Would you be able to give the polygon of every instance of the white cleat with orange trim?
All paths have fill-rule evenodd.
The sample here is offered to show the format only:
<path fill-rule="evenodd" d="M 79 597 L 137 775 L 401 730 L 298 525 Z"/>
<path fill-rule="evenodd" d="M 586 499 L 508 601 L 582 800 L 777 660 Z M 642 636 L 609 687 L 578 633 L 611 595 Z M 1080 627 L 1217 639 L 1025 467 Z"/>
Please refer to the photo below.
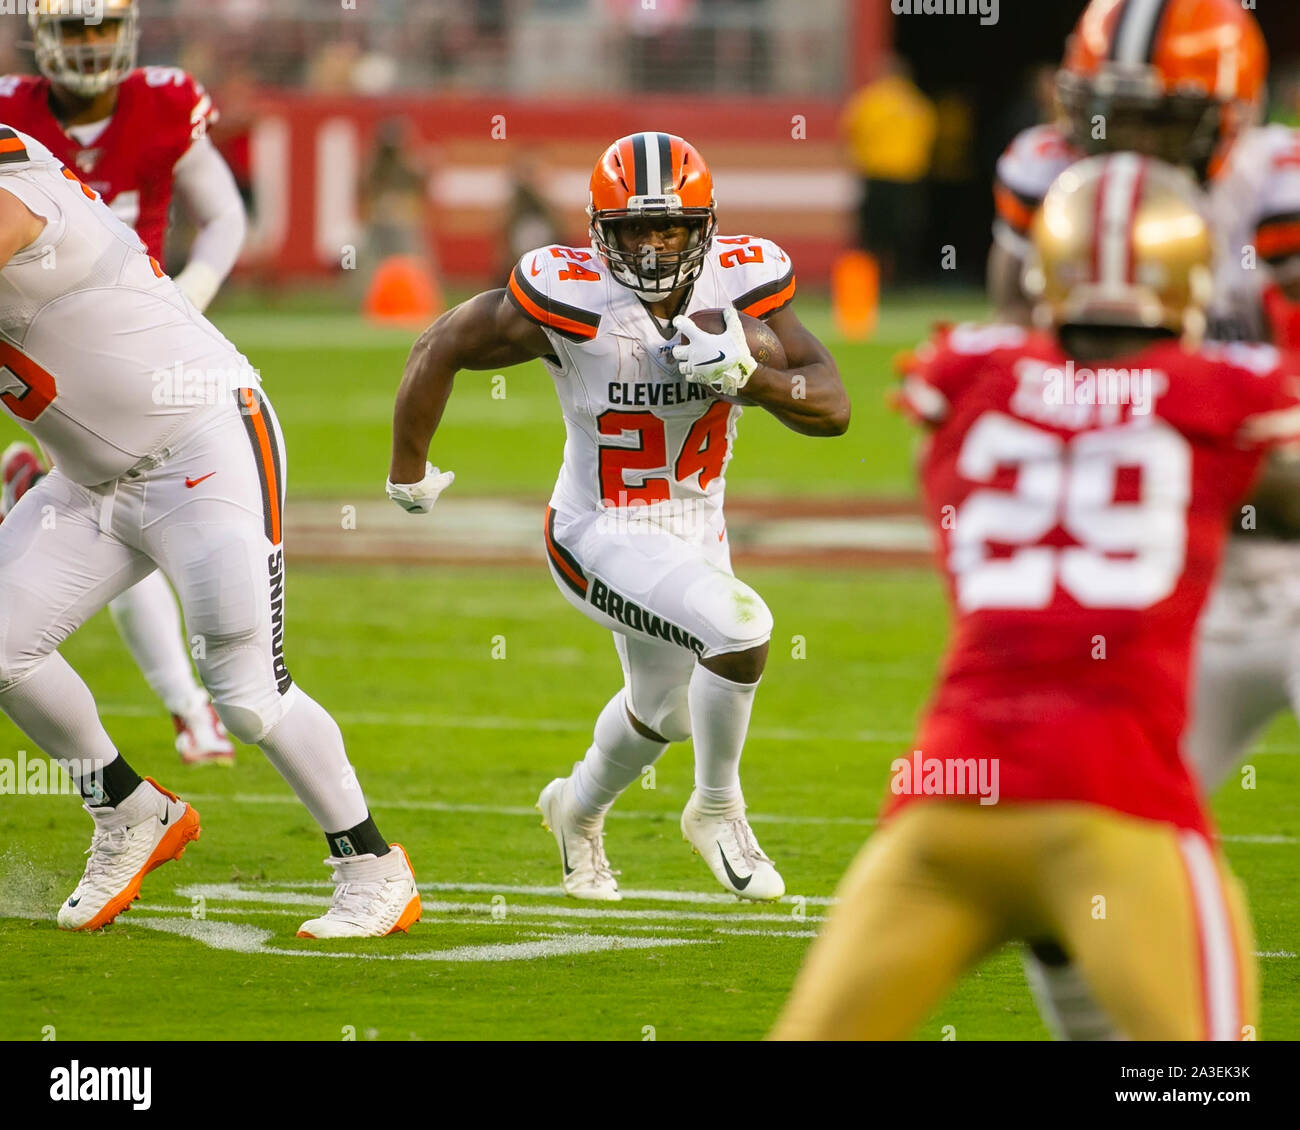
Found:
<path fill-rule="evenodd" d="M 329 939 L 385 936 L 397 932 L 406 932 L 421 917 L 422 907 L 412 868 L 404 848 L 399 844 L 390 844 L 391 851 L 382 857 L 368 854 L 348 858 L 330 857 L 324 861 L 334 871 L 335 891 L 329 910 L 322 916 L 303 923 L 296 936 L 303 938 Z"/>
<path fill-rule="evenodd" d="M 96 823 L 86 867 L 80 882 L 59 911 L 57 921 L 62 929 L 85 931 L 99 929 L 109 923 L 136 899 L 144 876 L 163 863 L 180 858 L 189 842 L 200 838 L 200 815 L 188 804 L 147 777 L 131 795 L 114 808 L 85 806 Z"/>

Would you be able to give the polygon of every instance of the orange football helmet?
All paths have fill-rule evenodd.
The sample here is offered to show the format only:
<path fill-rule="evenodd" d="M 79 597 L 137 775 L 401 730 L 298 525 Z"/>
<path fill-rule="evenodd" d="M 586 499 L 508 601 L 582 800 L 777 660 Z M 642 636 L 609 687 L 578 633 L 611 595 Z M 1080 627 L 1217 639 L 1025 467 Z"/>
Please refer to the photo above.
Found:
<path fill-rule="evenodd" d="M 1204 178 L 1235 138 L 1258 115 L 1268 65 L 1267 50 L 1258 23 L 1240 0 L 1091 0 L 1067 42 L 1066 55 L 1058 79 L 1058 96 L 1067 117 L 1070 142 L 1088 152 L 1131 150 L 1193 168 Z"/>
<path fill-rule="evenodd" d="M 697 150 L 679 136 L 647 131 L 627 136 L 610 145 L 599 160 L 591 177 L 589 214 L 593 244 L 615 279 L 647 301 L 661 300 L 699 277 L 716 229 L 716 208 L 711 171 Z M 643 221 L 659 219 L 685 223 L 691 229 L 687 247 L 679 253 L 656 253 L 650 246 L 625 251 L 618 238 L 618 224 L 631 220 Z"/>

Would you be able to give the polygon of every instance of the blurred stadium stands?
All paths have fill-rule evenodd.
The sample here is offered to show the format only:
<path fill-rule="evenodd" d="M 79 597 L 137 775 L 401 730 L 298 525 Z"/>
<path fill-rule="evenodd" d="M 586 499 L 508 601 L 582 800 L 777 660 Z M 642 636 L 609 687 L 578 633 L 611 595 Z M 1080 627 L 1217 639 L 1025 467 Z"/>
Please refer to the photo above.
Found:
<path fill-rule="evenodd" d="M 891 52 L 905 59 L 939 118 L 929 169 L 916 194 L 924 219 L 913 281 L 980 286 L 989 236 L 993 163 L 1016 130 L 1048 112 L 1040 95 L 1085 0 L 1001 0 L 999 21 L 987 27 L 974 15 L 894 15 L 889 0 L 142 0 L 141 63 L 182 66 L 208 85 L 222 114 L 213 135 L 235 172 L 255 217 L 241 277 L 276 284 L 306 276 L 325 280 L 355 265 L 372 266 L 370 248 L 392 246 L 395 229 L 453 285 L 500 281 L 517 224 L 520 167 L 538 178 L 529 206 L 566 240 L 585 241 L 586 178 L 596 155 L 617 135 L 646 128 L 682 133 L 701 148 L 715 169 L 722 224 L 731 231 L 758 230 L 788 246 L 804 284 L 825 285 L 838 256 L 858 238 L 859 175 L 845 148 L 843 110 Z M 1300 9 L 1290 0 L 1257 11 L 1273 52 L 1276 114 L 1300 118 Z M 0 73 L 32 70 L 24 17 L 0 18 Z M 402 223 L 375 230 L 386 218 L 363 198 L 377 185 L 402 199 Z M 401 152 L 390 154 L 374 180 L 386 133 L 403 138 Z M 425 215 L 414 211 L 413 178 L 424 178 Z M 955 266 L 940 268 L 939 248 L 957 248 Z"/>

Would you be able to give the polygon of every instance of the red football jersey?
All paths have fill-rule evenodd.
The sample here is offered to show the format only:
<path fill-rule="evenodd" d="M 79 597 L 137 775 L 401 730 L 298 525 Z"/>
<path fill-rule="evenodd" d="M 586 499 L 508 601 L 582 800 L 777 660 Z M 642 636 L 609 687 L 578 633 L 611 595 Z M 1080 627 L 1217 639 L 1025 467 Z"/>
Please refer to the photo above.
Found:
<path fill-rule="evenodd" d="M 150 253 L 161 263 L 173 183 L 173 168 L 195 139 L 203 135 L 217 116 L 209 96 L 199 82 L 177 67 L 146 67 L 133 70 L 118 88 L 117 102 L 108 124 L 91 146 L 83 146 L 63 130 L 50 107 L 50 82 L 42 76 L 14 75 L 0 77 L 0 121 L 41 141 L 63 163 L 103 197 L 119 218 L 138 233 Z"/>
<path fill-rule="evenodd" d="M 1300 359 L 1266 346 L 1230 345 L 1190 352 L 1170 340 L 1118 362 L 1080 367 L 1050 338 L 1010 326 L 967 326 L 942 334 L 913 357 L 903 387 L 903 404 L 932 429 L 920 466 L 926 516 L 933 528 L 955 618 L 948 653 L 906 770 L 897 762 L 887 813 L 920 795 L 976 794 L 948 764 L 975 758 L 996 799 L 1078 801 L 1209 833 L 1209 817 L 1180 754 L 1195 625 L 1220 559 L 1230 513 L 1246 494 L 1269 444 L 1300 439 Z"/>

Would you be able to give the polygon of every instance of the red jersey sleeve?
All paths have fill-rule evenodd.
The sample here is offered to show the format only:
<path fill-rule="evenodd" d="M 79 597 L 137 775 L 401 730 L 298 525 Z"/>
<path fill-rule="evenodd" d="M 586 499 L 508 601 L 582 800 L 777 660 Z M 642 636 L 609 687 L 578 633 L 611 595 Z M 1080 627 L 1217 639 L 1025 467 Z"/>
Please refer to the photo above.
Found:
<path fill-rule="evenodd" d="M 138 103 L 149 114 L 148 128 L 166 149 L 173 165 L 187 152 L 193 142 L 206 134 L 210 126 L 218 120 L 218 112 L 204 86 L 185 71 L 175 67 L 149 66 L 134 71 L 127 81 L 137 83 L 145 96 Z"/>

